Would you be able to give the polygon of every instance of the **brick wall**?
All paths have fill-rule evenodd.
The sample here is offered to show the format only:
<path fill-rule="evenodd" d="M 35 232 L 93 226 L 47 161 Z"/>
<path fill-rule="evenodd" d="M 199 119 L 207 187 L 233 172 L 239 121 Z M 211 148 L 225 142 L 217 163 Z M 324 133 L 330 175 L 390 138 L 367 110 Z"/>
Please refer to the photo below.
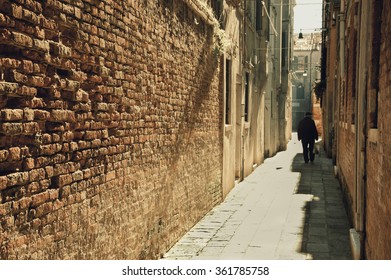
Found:
<path fill-rule="evenodd" d="M 0 0 L 0 222 L 1 228 L 0 259 L 134 259 L 157 258 L 169 248 L 180 236 L 221 199 L 222 119 L 222 102 L 219 63 L 211 50 L 212 40 L 212 28 L 199 19 L 195 25 L 194 14 L 182 1 L 45 0 Z"/>
<path fill-rule="evenodd" d="M 340 119 L 337 146 L 338 144 L 338 159 L 340 171 L 340 179 L 344 188 L 345 198 L 350 207 L 348 209 L 349 215 L 353 218 L 354 211 L 353 206 L 355 198 L 355 170 L 356 162 L 355 151 L 356 147 L 354 143 L 356 143 L 355 126 L 355 120 L 356 78 L 356 64 L 357 56 L 356 52 L 357 46 L 357 26 L 355 23 L 356 7 L 357 3 L 351 2 L 348 11 L 347 17 L 349 20 L 347 21 L 345 45 L 345 52 L 346 60 L 345 67 L 346 71 L 343 83 L 341 83 L 342 90 L 338 93 L 340 105 L 339 115 Z"/>
<path fill-rule="evenodd" d="M 313 119 L 315 122 L 316 127 L 318 132 L 319 138 L 322 138 L 323 140 L 323 129 L 322 112 L 320 104 L 320 98 L 319 101 L 314 93 L 312 93 L 312 107 Z"/>
<path fill-rule="evenodd" d="M 352 207 L 354 198 L 355 190 L 355 145 L 351 144 L 355 142 L 355 135 L 351 129 L 351 125 L 342 124 L 339 129 L 338 148 L 339 150 L 338 159 L 340 171 L 339 177 L 340 179 L 346 195 L 345 198 L 348 204 Z M 348 214 L 352 215 L 352 212 Z"/>
<path fill-rule="evenodd" d="M 381 35 L 379 74 L 379 95 L 378 128 L 377 126 L 378 137 L 377 141 L 369 141 L 367 149 L 367 188 L 366 192 L 367 196 L 366 205 L 366 242 L 365 246 L 367 259 L 391 259 L 391 237 L 389 233 L 391 232 L 390 216 L 391 202 L 391 143 L 391 102 L 390 98 L 391 84 L 391 63 L 391 51 L 389 43 L 389 35 L 391 31 L 391 2 L 383 0 L 383 6 L 380 10 L 382 11 L 381 32 L 375 33 L 375 37 Z"/>

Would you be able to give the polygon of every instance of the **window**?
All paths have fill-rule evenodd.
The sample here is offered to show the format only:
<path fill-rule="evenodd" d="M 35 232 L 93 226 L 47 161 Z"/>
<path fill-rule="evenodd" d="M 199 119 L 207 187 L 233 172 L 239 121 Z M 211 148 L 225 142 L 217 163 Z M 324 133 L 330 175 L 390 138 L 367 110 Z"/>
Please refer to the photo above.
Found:
<path fill-rule="evenodd" d="M 213 0 L 215 1 L 211 1 L 211 6 L 215 16 L 219 21 L 220 19 L 222 8 L 222 1 L 220 0 Z"/>
<path fill-rule="evenodd" d="M 294 56 L 293 63 L 293 70 L 299 70 L 299 60 L 297 56 Z"/>
<path fill-rule="evenodd" d="M 225 124 L 231 124 L 231 61 L 228 59 L 226 59 L 225 66 Z"/>
<path fill-rule="evenodd" d="M 256 6 L 256 30 L 257 32 L 261 32 L 262 28 L 262 3 L 259 1 L 257 1 Z"/>
<path fill-rule="evenodd" d="M 297 59 L 298 63 L 298 67 L 297 70 L 304 71 L 305 69 L 304 65 L 305 63 L 304 58 L 303 56 L 299 56 Z"/>
<path fill-rule="evenodd" d="M 246 16 L 249 23 L 253 23 L 253 13 L 252 4 L 254 3 L 249 3 L 245 4 L 246 6 Z M 248 0 L 247 2 L 249 2 Z"/>
<path fill-rule="evenodd" d="M 244 109 L 244 118 L 245 122 L 248 122 L 249 120 L 249 81 L 249 74 L 250 73 L 246 72 L 245 77 L 245 92 Z"/>
<path fill-rule="evenodd" d="M 282 67 L 285 67 L 286 65 L 286 59 L 285 55 L 286 57 L 287 41 L 287 33 L 288 32 L 284 31 L 282 33 Z"/>
<path fill-rule="evenodd" d="M 304 99 L 304 89 L 303 85 L 299 85 L 297 88 L 296 93 L 296 99 Z"/>

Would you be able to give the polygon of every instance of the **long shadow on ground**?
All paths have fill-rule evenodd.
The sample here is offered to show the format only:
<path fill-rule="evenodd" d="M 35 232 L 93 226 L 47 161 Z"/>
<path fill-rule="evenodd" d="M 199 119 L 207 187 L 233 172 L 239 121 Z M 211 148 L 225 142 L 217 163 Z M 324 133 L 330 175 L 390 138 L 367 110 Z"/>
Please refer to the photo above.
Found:
<path fill-rule="evenodd" d="M 339 183 L 333 174 L 333 167 L 330 159 L 318 156 L 313 164 L 304 164 L 302 154 L 297 154 L 293 160 L 292 165 L 292 172 L 301 172 L 301 178 L 296 190 L 297 194 L 308 194 L 313 195 L 312 201 L 306 203 L 305 208 L 305 223 L 303 229 L 303 240 L 300 252 L 308 254 L 310 258 L 317 260 L 327 260 L 352 259 L 349 241 L 349 229 L 350 227 L 343 202 Z"/>

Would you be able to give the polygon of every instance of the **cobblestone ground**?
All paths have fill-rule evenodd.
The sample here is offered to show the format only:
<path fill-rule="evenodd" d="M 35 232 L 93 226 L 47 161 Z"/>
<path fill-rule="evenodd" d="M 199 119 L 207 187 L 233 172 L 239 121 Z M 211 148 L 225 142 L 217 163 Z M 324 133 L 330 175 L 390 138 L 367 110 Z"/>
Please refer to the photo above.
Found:
<path fill-rule="evenodd" d="M 301 145 L 295 133 L 286 150 L 267 160 L 249 176 L 235 187 L 223 202 L 212 210 L 165 254 L 164 259 L 344 259 L 352 259 L 349 243 L 349 222 L 343 205 L 339 182 L 334 178 L 332 161 L 322 153 L 316 157 L 314 164 L 304 164 L 301 152 Z"/>

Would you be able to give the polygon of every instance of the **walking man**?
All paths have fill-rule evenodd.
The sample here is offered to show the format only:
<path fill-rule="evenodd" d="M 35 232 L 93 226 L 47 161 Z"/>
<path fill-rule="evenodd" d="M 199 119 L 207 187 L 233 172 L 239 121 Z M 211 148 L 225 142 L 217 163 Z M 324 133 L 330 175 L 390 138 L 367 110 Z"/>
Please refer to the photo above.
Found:
<path fill-rule="evenodd" d="M 314 150 L 314 146 L 315 140 L 318 140 L 318 133 L 315 124 L 314 120 L 311 118 L 312 114 L 313 113 L 307 112 L 304 117 L 300 122 L 298 128 L 298 140 L 302 142 L 303 151 L 303 155 L 305 163 L 308 163 L 309 159 L 312 163 L 313 162 L 315 157 Z"/>

